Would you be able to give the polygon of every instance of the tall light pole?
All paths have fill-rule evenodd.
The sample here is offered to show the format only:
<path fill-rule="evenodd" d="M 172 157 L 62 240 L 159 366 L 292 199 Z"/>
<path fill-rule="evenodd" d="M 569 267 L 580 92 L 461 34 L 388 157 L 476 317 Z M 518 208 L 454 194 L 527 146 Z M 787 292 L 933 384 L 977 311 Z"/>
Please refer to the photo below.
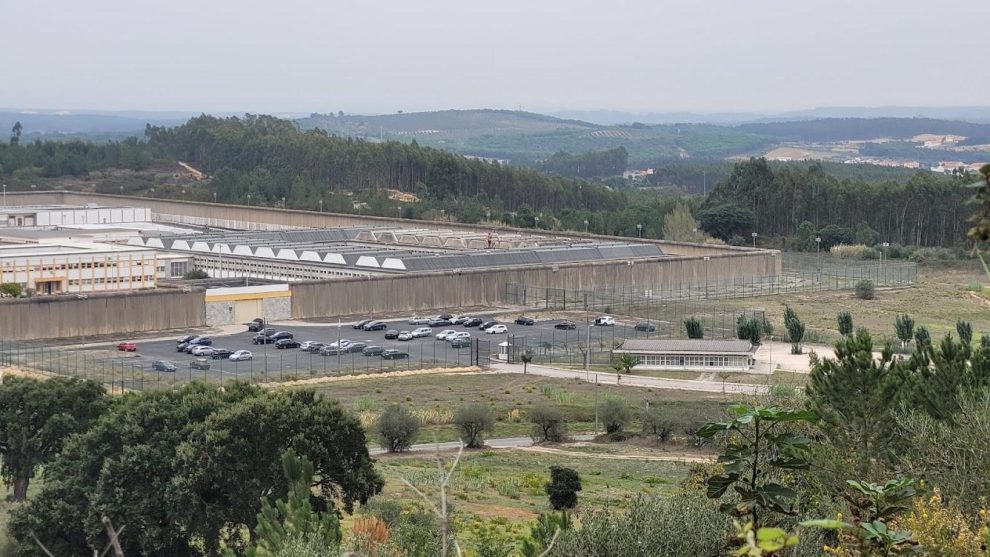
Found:
<path fill-rule="evenodd" d="M 753 247 L 755 250 L 756 246 L 756 241 L 758 234 L 757 232 L 752 232 L 753 243 Z"/>
<path fill-rule="evenodd" d="M 886 249 L 890 246 L 889 242 L 882 242 L 882 247 L 880 263 L 880 274 L 883 275 L 883 264 L 885 257 Z M 880 276 L 878 276 L 878 284 L 882 280 Z"/>
<path fill-rule="evenodd" d="M 703 195 L 707 197 L 707 171 L 703 171 Z"/>
<path fill-rule="evenodd" d="M 281 198 L 282 204 L 282 208 L 285 209 L 286 207 L 286 199 L 284 196 Z"/>
<path fill-rule="evenodd" d="M 6 206 L 6 193 L 7 185 L 5 184 L 2 185 L 3 191 L 3 206 Z"/>
<path fill-rule="evenodd" d="M 153 199 L 155 196 L 155 188 L 151 187 L 153 188 L 150 188 L 150 193 Z"/>
<path fill-rule="evenodd" d="M 584 219 L 583 223 L 584 223 L 585 231 L 586 235 L 588 233 L 589 221 L 586 219 Z"/>
<path fill-rule="evenodd" d="M 534 228 L 539 228 L 539 222 L 540 218 L 539 216 L 535 216 L 534 219 L 535 219 L 535 223 Z"/>
<path fill-rule="evenodd" d="M 643 236 L 642 237 L 643 230 L 643 226 L 640 222 L 640 224 L 637 224 L 637 237 L 641 239 Z"/>
<path fill-rule="evenodd" d="M 321 197 L 319 200 L 319 212 L 322 213 L 323 211 L 323 200 Z"/>
<path fill-rule="evenodd" d="M 251 197 L 252 197 L 250 193 L 248 194 L 247 195 L 248 205 L 251 206 Z"/>
<path fill-rule="evenodd" d="M 213 192 L 213 199 L 214 203 L 217 203 L 217 192 Z"/>
<path fill-rule="evenodd" d="M 709 266 L 710 256 L 704 256 L 703 259 L 705 263 L 706 279 L 706 285 L 705 298 L 707 299 L 709 295 Z"/>

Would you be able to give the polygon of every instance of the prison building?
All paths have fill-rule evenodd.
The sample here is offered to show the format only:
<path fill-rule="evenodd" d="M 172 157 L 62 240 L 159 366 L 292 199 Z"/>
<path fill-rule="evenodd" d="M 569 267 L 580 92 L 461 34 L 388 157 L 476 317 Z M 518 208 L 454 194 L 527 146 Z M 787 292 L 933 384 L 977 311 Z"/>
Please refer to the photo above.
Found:
<path fill-rule="evenodd" d="M 748 340 L 705 340 L 701 339 L 683 340 L 664 340 L 630 339 L 612 351 L 614 356 L 629 354 L 638 359 L 639 363 L 635 369 L 666 370 L 737 371 L 748 371 L 755 365 L 755 348 Z"/>
<path fill-rule="evenodd" d="M 40 295 L 121 291 L 155 288 L 157 275 L 156 252 L 150 248 L 81 242 L 60 244 L 26 244 L 0 245 L 0 283 L 17 283 L 24 289 L 31 289 Z"/>

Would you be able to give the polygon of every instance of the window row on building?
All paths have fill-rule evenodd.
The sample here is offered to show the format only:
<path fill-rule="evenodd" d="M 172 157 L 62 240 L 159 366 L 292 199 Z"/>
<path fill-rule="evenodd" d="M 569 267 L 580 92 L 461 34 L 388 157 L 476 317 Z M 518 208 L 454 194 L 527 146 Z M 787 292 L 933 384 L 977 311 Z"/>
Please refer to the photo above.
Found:
<path fill-rule="evenodd" d="M 638 356 L 640 363 L 643 367 L 683 367 L 692 368 L 715 367 L 731 367 L 735 368 L 748 366 L 750 360 L 749 356 L 705 355 L 695 355 L 679 354 L 663 355 L 645 354 Z"/>
<path fill-rule="evenodd" d="M 142 276 L 120 277 L 103 277 L 80 279 L 68 279 L 68 286 L 81 286 L 107 284 L 119 284 L 141 282 L 151 282 L 155 280 L 154 275 L 146 275 Z"/>

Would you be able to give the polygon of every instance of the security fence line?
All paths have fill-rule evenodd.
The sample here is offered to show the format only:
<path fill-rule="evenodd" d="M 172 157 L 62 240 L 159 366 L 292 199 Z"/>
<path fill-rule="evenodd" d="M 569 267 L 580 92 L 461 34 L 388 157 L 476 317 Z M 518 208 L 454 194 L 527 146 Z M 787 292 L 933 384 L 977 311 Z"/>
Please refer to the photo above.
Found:
<path fill-rule="evenodd" d="M 652 304 L 675 301 L 710 300 L 753 297 L 796 292 L 851 290 L 862 280 L 870 280 L 878 287 L 908 286 L 917 283 L 917 264 L 908 262 L 870 261 L 823 261 L 815 257 L 798 254 L 787 254 L 784 259 L 784 270 L 781 274 L 755 277 L 719 278 L 697 282 L 688 282 L 649 284 L 623 284 L 600 288 L 584 289 L 553 288 L 513 283 L 506 284 L 504 295 L 507 304 L 543 309 L 564 310 L 591 310 L 611 312 L 621 308 L 648 307 Z"/>
<path fill-rule="evenodd" d="M 205 358 L 209 369 L 199 369 L 194 362 L 170 360 L 177 368 L 172 372 L 152 368 L 152 359 L 121 353 L 117 355 L 99 354 L 114 348 L 108 347 L 97 350 L 64 348 L 38 343 L 0 339 L 0 365 L 39 374 L 77 377 L 94 380 L 108 386 L 112 392 L 137 391 L 175 387 L 193 381 L 221 384 L 234 380 L 255 383 L 277 382 L 312 377 L 450 367 L 475 366 L 487 368 L 493 353 L 492 342 L 487 339 L 473 339 L 468 347 L 457 349 L 442 341 L 401 346 L 410 357 L 391 360 L 355 353 L 349 353 L 325 356 L 298 350 L 263 350 L 255 360 L 239 361 Z"/>

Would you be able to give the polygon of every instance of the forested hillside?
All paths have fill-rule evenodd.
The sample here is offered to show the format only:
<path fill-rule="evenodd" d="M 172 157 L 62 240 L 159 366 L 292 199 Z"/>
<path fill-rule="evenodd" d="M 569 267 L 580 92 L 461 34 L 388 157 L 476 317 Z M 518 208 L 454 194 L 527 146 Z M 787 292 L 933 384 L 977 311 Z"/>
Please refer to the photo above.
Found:
<path fill-rule="evenodd" d="M 907 245 L 930 246 L 953 246 L 963 240 L 966 227 L 966 219 L 971 210 L 965 204 L 975 191 L 967 186 L 978 180 L 976 176 L 948 177 L 922 172 L 903 182 L 886 182 L 867 184 L 860 181 L 840 180 L 825 173 L 819 165 L 772 168 L 765 159 L 752 159 L 747 162 L 736 164 L 729 178 L 717 185 L 705 203 L 706 210 L 726 221 L 741 223 L 733 233 L 747 236 L 749 229 L 768 236 L 792 236 L 806 220 L 817 230 L 827 226 L 840 227 L 850 231 L 864 225 L 878 234 L 877 240 Z"/>

